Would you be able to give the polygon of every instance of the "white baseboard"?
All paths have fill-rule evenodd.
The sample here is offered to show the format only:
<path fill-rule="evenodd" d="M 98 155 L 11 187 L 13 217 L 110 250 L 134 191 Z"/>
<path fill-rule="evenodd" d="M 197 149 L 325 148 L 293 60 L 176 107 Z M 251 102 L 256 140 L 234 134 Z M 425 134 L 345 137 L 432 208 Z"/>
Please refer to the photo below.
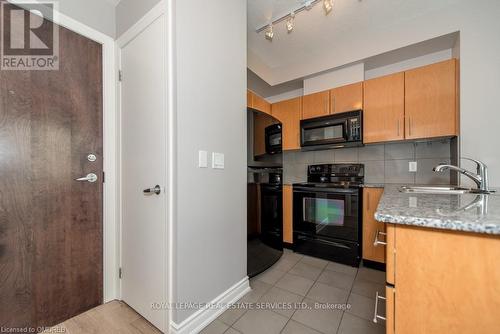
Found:
<path fill-rule="evenodd" d="M 235 303 L 251 290 L 249 283 L 248 277 L 246 277 L 234 285 L 210 302 L 211 305 L 222 304 L 227 306 L 223 308 L 207 308 L 198 310 L 198 311 L 179 324 L 172 321 L 170 323 L 170 334 L 191 334 L 198 333 L 226 310 L 228 306 Z"/>

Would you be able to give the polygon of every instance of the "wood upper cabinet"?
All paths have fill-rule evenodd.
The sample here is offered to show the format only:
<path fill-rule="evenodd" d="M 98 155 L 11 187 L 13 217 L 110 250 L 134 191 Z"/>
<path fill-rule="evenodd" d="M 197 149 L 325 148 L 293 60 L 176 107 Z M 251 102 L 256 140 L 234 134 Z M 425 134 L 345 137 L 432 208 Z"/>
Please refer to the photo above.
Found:
<path fill-rule="evenodd" d="M 383 188 L 363 188 L 363 252 L 362 257 L 363 259 L 381 263 L 385 263 L 385 247 L 381 245 L 374 246 L 375 235 L 379 232 L 385 233 L 385 224 L 375 221 L 374 215 L 383 192 Z M 385 243 L 385 239 L 383 235 L 379 235 L 379 240 Z"/>
<path fill-rule="evenodd" d="M 445 61 L 411 70 L 405 72 L 405 117 L 406 115 L 405 133 L 407 139 L 413 139 L 452 136 L 458 135 L 459 131 L 458 126 L 457 89 L 457 63 L 455 59 Z"/>
<path fill-rule="evenodd" d="M 364 83 L 363 136 L 364 143 L 375 143 L 379 142 L 403 140 L 405 137 L 404 127 L 405 105 L 405 76 L 403 72 L 368 80 Z"/>
<path fill-rule="evenodd" d="M 261 97 L 249 90 L 247 90 L 247 106 L 251 108 L 255 109 L 270 115 L 271 113 L 271 104 Z"/>
<path fill-rule="evenodd" d="M 273 124 L 274 123 L 271 117 L 267 115 L 254 112 L 253 114 L 254 118 L 254 156 L 262 155 L 266 153 L 265 140 L 265 128 Z"/>
<path fill-rule="evenodd" d="M 363 109 L 363 82 L 352 84 L 335 88 L 330 91 L 330 114 L 340 113 L 350 111 L 356 110 Z"/>
<path fill-rule="evenodd" d="M 307 119 L 324 116 L 328 115 L 330 111 L 330 91 L 325 91 L 316 93 L 303 96 L 302 105 L 302 119 Z"/>
<path fill-rule="evenodd" d="M 500 326 L 500 270 L 497 264 L 500 257 L 500 236 L 494 235 L 476 234 L 400 225 L 394 225 L 395 233 L 395 268 L 394 307 L 390 304 L 392 296 L 385 301 L 388 308 L 386 328 L 395 329 L 395 333 L 415 334 L 468 333 L 498 333 Z M 388 323 L 392 317 L 394 322 Z"/>
<path fill-rule="evenodd" d="M 302 111 L 302 97 L 299 97 L 272 104 L 272 115 L 281 122 L 283 127 L 282 132 L 282 146 L 283 150 L 291 150 L 300 149 L 300 122 Z"/>
<path fill-rule="evenodd" d="M 253 106 L 253 99 L 254 93 L 252 91 L 248 90 L 247 91 L 247 107 L 252 108 Z"/>
<path fill-rule="evenodd" d="M 286 243 L 293 244 L 293 187 L 290 185 L 284 185 L 283 188 L 283 241 Z"/>

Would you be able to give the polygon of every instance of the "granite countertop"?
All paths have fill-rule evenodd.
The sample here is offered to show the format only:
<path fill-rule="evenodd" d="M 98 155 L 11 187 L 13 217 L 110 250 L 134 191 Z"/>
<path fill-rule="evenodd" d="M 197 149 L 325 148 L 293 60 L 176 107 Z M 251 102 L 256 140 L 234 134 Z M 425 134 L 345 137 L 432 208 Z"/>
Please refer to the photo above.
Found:
<path fill-rule="evenodd" d="M 385 185 L 383 194 L 375 214 L 375 220 L 382 222 L 442 229 L 467 232 L 500 235 L 500 196 L 498 192 L 489 195 L 471 194 L 452 195 L 440 194 L 426 194 L 404 193 L 399 191 L 400 185 Z"/>

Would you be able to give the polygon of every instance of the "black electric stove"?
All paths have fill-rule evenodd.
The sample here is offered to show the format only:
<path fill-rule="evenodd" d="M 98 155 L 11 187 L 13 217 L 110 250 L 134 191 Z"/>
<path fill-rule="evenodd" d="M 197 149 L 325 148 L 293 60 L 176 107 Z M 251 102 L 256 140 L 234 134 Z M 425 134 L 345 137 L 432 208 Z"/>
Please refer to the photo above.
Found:
<path fill-rule="evenodd" d="M 293 184 L 293 206 L 294 250 L 297 252 L 358 267 L 361 259 L 361 186 L 364 181 L 364 164 L 322 164 L 308 166 L 308 183 Z"/>

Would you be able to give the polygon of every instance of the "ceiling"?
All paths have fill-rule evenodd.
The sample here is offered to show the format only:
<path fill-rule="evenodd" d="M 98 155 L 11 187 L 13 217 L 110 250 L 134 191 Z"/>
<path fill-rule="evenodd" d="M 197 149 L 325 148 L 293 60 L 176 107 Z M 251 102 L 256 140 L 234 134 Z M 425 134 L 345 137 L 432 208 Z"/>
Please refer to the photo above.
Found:
<path fill-rule="evenodd" d="M 248 20 L 247 24 L 248 44 L 248 65 L 250 69 L 271 85 L 275 85 L 348 64 L 363 59 L 351 59 L 352 50 L 358 46 L 355 42 L 366 39 L 366 35 L 373 31 L 382 32 L 389 31 L 392 27 L 441 10 L 463 0 L 334 0 L 334 10 L 329 15 L 325 15 L 321 3 L 309 10 L 298 13 L 295 19 L 295 27 L 292 33 L 287 34 L 284 22 L 276 24 L 272 43 L 264 38 L 264 32 L 257 34 L 255 29 L 270 22 L 271 18 L 288 13 L 291 9 L 299 7 L 303 0 L 248 0 Z"/>
<path fill-rule="evenodd" d="M 104 1 L 109 3 L 113 5 L 113 6 L 117 6 L 121 0 L 104 0 Z"/>

